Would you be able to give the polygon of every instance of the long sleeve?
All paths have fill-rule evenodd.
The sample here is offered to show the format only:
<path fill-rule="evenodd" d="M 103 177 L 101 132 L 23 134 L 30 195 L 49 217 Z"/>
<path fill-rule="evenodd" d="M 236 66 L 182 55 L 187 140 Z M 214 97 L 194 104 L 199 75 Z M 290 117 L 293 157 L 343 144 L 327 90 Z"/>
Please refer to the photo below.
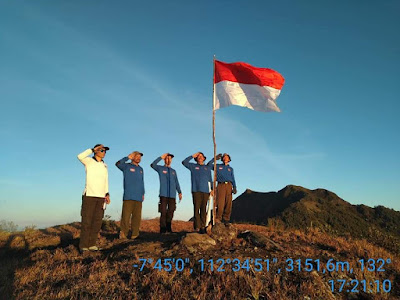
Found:
<path fill-rule="evenodd" d="M 78 154 L 77 158 L 81 161 L 81 163 L 85 165 L 85 166 L 91 161 L 89 157 L 87 157 L 93 153 L 92 149 L 88 149 L 82 152 L 83 153 Z"/>
<path fill-rule="evenodd" d="M 233 183 L 232 181 L 233 187 L 234 188 L 236 189 L 236 184 L 234 175 L 234 171 L 232 167 L 232 175 Z"/>
<path fill-rule="evenodd" d="M 116 163 L 116 165 L 121 171 L 125 171 L 124 170 L 126 166 L 126 163 L 124 162 L 128 161 L 128 157 L 125 157 L 123 158 Z"/>
<path fill-rule="evenodd" d="M 142 172 L 143 176 L 142 177 L 143 191 L 143 197 L 145 193 L 144 177 L 144 170 L 142 169 L 143 174 Z"/>
<path fill-rule="evenodd" d="M 175 177 L 176 185 L 176 189 L 179 195 L 180 194 L 182 193 L 181 190 L 179 182 L 176 171 L 175 172 Z"/>
<path fill-rule="evenodd" d="M 85 166 L 86 178 L 85 188 L 83 192 L 84 195 L 92 197 L 104 197 L 108 192 L 108 172 L 107 165 L 102 160 L 98 161 L 88 156 L 93 153 L 92 149 L 88 149 L 78 155 L 78 158 L 82 163 Z"/>
<path fill-rule="evenodd" d="M 207 166 L 214 167 L 214 158 L 212 158 L 207 164 Z"/>
<path fill-rule="evenodd" d="M 190 161 L 193 157 L 192 155 L 188 157 L 184 160 L 182 162 L 183 165 L 190 170 L 191 170 L 190 164 L 191 165 Z"/>
<path fill-rule="evenodd" d="M 105 197 L 108 193 L 109 195 L 109 190 L 108 175 L 108 168 L 107 170 L 105 180 L 105 185 L 106 193 Z"/>
<path fill-rule="evenodd" d="M 159 166 L 157 165 L 159 161 L 160 162 L 162 158 L 160 157 L 157 158 L 157 159 L 152 162 L 150 166 L 156 171 L 158 172 L 158 168 Z"/>

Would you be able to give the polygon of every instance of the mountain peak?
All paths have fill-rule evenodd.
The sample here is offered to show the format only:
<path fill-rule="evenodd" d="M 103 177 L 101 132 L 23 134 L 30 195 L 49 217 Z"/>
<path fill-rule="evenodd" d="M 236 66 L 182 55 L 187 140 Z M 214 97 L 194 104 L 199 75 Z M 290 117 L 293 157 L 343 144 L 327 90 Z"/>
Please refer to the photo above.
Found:
<path fill-rule="evenodd" d="M 326 189 L 320 188 L 312 190 L 297 185 L 288 185 L 277 192 L 248 192 L 249 189 L 233 201 L 232 212 L 232 220 L 238 222 L 247 222 L 259 224 L 276 224 L 285 228 L 292 228 L 305 229 L 311 227 L 317 227 L 321 230 L 332 233 L 342 235 L 349 234 L 358 238 L 370 237 L 372 242 L 376 242 L 381 246 L 392 249 L 399 248 L 390 246 L 400 242 L 400 212 L 382 207 L 373 208 L 363 205 L 353 205 L 340 198 L 334 193 Z"/>

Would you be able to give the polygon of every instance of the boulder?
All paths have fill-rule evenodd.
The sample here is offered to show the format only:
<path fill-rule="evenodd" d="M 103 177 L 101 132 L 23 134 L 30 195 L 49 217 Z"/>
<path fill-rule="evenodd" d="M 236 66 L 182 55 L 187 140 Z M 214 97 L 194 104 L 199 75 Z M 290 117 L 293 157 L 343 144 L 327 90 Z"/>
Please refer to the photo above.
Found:
<path fill-rule="evenodd" d="M 219 242 L 225 243 L 229 243 L 234 239 L 237 237 L 238 232 L 236 228 L 235 228 L 230 224 L 225 225 L 222 223 L 218 223 L 213 226 L 211 230 L 211 234 L 212 238 Z"/>
<path fill-rule="evenodd" d="M 216 245 L 216 241 L 212 238 L 206 234 L 193 233 L 189 233 L 182 239 L 181 244 L 184 245 L 189 251 L 189 252 L 193 253 L 199 250 L 207 250 L 215 246 Z"/>
<path fill-rule="evenodd" d="M 238 235 L 238 238 L 241 238 L 248 242 L 257 247 L 266 248 L 273 250 L 282 250 L 281 246 L 265 236 L 259 233 L 247 230 Z"/>

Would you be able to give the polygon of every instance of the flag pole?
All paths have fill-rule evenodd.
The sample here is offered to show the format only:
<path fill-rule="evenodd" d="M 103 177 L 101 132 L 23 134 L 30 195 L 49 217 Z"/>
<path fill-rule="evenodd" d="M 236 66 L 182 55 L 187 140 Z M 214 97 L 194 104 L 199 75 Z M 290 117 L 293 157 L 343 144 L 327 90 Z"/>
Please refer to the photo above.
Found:
<path fill-rule="evenodd" d="M 214 167 L 213 186 L 213 190 L 214 194 L 213 199 L 213 223 L 211 224 L 215 225 L 215 221 L 216 213 L 215 214 L 216 206 L 216 168 L 217 164 L 216 159 L 216 148 L 215 129 L 215 56 L 214 54 L 213 61 L 213 80 L 212 84 L 213 88 L 213 117 L 212 121 L 213 129 L 213 135 L 214 155 Z"/>

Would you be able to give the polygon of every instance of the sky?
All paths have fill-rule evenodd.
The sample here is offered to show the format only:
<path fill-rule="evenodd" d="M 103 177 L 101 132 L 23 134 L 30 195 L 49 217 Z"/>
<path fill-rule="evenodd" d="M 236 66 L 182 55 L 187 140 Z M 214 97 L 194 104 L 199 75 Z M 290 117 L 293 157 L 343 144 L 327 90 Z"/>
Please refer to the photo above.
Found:
<path fill-rule="evenodd" d="M 281 73 L 287 80 L 277 101 L 282 113 L 263 113 L 236 106 L 216 110 L 217 152 L 228 152 L 231 156 L 239 195 L 247 189 L 263 192 L 278 191 L 291 183 L 311 189 L 326 188 L 352 204 L 380 205 L 399 210 L 400 159 L 399 120 L 400 36 L 399 1 L 122 1 L 41 1 L 22 1 L 0 0 L 0 152 L 0 220 L 12 221 L 21 227 L 34 225 L 40 228 L 80 220 L 81 195 L 84 188 L 85 170 L 76 157 L 79 153 L 99 143 L 111 147 L 104 158 L 109 167 L 109 187 L 112 200 L 105 213 L 118 221 L 121 213 L 123 188 L 122 174 L 113 164 L 136 149 L 144 153 L 142 160 L 146 192 L 142 218 L 159 217 L 157 210 L 159 185 L 158 174 L 150 168 L 151 162 L 166 151 L 176 155 L 171 166 L 176 169 L 183 193 L 183 201 L 177 205 L 174 219 L 187 220 L 194 214 L 190 186 L 190 173 L 180 162 L 197 151 L 204 152 L 208 160 L 213 154 L 212 131 L 212 88 L 213 56 L 224 62 L 243 61 L 258 67 L 271 68 Z"/>

